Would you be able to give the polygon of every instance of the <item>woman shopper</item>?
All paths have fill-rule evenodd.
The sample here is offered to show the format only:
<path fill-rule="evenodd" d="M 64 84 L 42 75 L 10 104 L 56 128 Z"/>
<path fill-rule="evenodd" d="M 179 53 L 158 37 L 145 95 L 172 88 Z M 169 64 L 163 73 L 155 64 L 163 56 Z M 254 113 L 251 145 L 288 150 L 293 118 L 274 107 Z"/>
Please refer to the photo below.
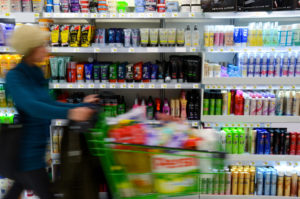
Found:
<path fill-rule="evenodd" d="M 34 64 L 44 60 L 48 54 L 46 47 L 47 41 L 49 37 L 49 33 L 40 30 L 39 26 L 23 25 L 16 29 L 11 38 L 10 44 L 19 54 L 23 55 L 22 61 L 15 68 L 8 72 L 6 79 L 6 86 L 7 94 L 11 96 L 20 115 L 23 124 L 23 128 L 20 143 L 20 150 L 18 160 L 19 164 L 17 170 L 13 176 L 14 184 L 4 199 L 18 199 L 24 189 L 33 190 L 36 195 L 43 199 L 52 199 L 53 196 L 49 189 L 49 178 L 45 169 L 46 165 L 45 160 L 46 147 L 49 139 L 49 130 L 50 120 L 55 118 L 64 119 L 69 119 L 77 121 L 84 121 L 89 119 L 93 115 L 93 110 L 82 105 L 77 105 L 61 103 L 54 101 L 50 96 L 47 88 L 49 83 L 44 79 L 42 71 Z M 94 94 L 83 99 L 85 103 L 90 103 L 98 101 Z"/>

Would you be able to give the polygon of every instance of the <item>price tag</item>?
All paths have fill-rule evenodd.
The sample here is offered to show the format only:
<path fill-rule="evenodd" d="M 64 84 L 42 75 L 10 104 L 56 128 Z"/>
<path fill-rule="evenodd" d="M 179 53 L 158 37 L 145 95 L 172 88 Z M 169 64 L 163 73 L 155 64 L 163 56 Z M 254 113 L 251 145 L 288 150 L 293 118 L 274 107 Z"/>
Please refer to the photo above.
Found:
<path fill-rule="evenodd" d="M 251 161 L 251 166 L 255 166 L 255 162 Z"/>
<path fill-rule="evenodd" d="M 244 52 L 247 52 L 249 50 L 245 48 L 244 50 L 243 48 Z"/>
<path fill-rule="evenodd" d="M 11 113 L 13 113 L 14 115 L 15 111 L 14 108 L 13 110 L 12 108 Z"/>
<path fill-rule="evenodd" d="M 231 124 L 232 127 L 236 126 L 234 125 L 236 124 Z"/>
<path fill-rule="evenodd" d="M 250 124 L 250 127 L 254 127 L 254 125 L 252 124 Z"/>
<path fill-rule="evenodd" d="M 129 48 L 128 52 L 133 53 L 135 52 L 135 48 Z"/>
<path fill-rule="evenodd" d="M 242 124 L 237 124 L 238 127 L 242 126 L 240 125 Z"/>
<path fill-rule="evenodd" d="M 79 83 L 78 88 L 84 88 L 84 84 L 80 84 Z"/>
<path fill-rule="evenodd" d="M 225 85 L 222 87 L 225 89 L 228 87 Z"/>
<path fill-rule="evenodd" d="M 290 86 L 293 88 L 291 89 L 295 89 L 295 85 Z"/>
<path fill-rule="evenodd" d="M 75 12 L 74 17 L 79 17 L 79 15 L 80 14 L 76 13 Z"/>
<path fill-rule="evenodd" d="M 244 127 L 248 127 L 248 124 L 244 124 Z"/>
<path fill-rule="evenodd" d="M 7 47 L 3 50 L 6 52 L 10 51 L 10 48 Z"/>
<path fill-rule="evenodd" d="M 116 13 L 111 13 L 110 16 L 111 18 L 115 18 L 117 16 Z"/>
<path fill-rule="evenodd" d="M 84 13 L 83 16 L 84 18 L 88 18 L 88 14 Z"/>
<path fill-rule="evenodd" d="M 94 48 L 94 52 L 97 53 L 101 52 L 100 48 Z"/>
<path fill-rule="evenodd" d="M 216 87 L 219 89 L 221 89 L 221 86 L 219 85 Z"/>
<path fill-rule="evenodd" d="M 5 16 L 8 17 L 10 16 L 10 13 L 5 13 Z"/>
<path fill-rule="evenodd" d="M 35 18 L 39 18 L 40 14 L 39 13 L 35 13 L 34 16 Z"/>
<path fill-rule="evenodd" d="M 298 166 L 298 162 L 295 162 L 295 166 Z"/>
<path fill-rule="evenodd" d="M 121 18 L 125 18 L 126 17 L 125 13 L 120 13 L 119 16 Z"/>
<path fill-rule="evenodd" d="M 232 48 L 230 48 L 230 52 L 234 52 L 234 49 Z"/>
<path fill-rule="evenodd" d="M 160 18 L 162 18 L 166 17 L 166 14 L 165 13 L 161 13 L 159 14 Z"/>
<path fill-rule="evenodd" d="M 292 163 L 291 162 L 287 162 L 288 165 L 291 166 L 292 166 Z"/>
<path fill-rule="evenodd" d="M 189 13 L 189 17 L 195 17 L 195 13 Z"/>
<path fill-rule="evenodd" d="M 248 87 L 244 85 L 243 88 L 244 89 L 246 89 Z"/>
<path fill-rule="evenodd" d="M 269 85 L 268 88 L 271 89 L 272 89 L 272 85 Z"/>
<path fill-rule="evenodd" d="M 200 88 L 199 87 L 199 84 L 193 84 L 193 88 L 196 89 Z"/>
<path fill-rule="evenodd" d="M 206 126 L 209 127 L 212 125 L 209 123 L 207 123 Z"/>
<path fill-rule="evenodd" d="M 56 120 L 56 126 L 61 126 L 62 124 L 63 123 L 59 120 Z"/>
<path fill-rule="evenodd" d="M 79 48 L 75 48 L 74 51 L 75 52 L 80 52 L 80 49 Z"/>
<path fill-rule="evenodd" d="M 172 13 L 172 17 L 178 17 L 178 13 Z"/>
<path fill-rule="evenodd" d="M 254 84 L 253 89 L 256 89 L 258 87 L 255 85 Z"/>
<path fill-rule="evenodd" d="M 89 84 L 88 87 L 91 88 L 95 88 L 95 84 Z"/>
<path fill-rule="evenodd" d="M 280 162 L 276 162 L 276 165 L 279 166 L 280 166 Z"/>
<path fill-rule="evenodd" d="M 293 50 L 290 48 L 288 48 L 288 51 L 291 52 Z"/>
<path fill-rule="evenodd" d="M 191 47 L 193 48 L 190 48 L 190 52 L 197 52 L 197 51 L 195 47 Z"/>
<path fill-rule="evenodd" d="M 73 85 L 72 84 L 68 84 L 67 87 L 68 88 L 73 88 Z"/>
<path fill-rule="evenodd" d="M 110 84 L 110 88 L 116 88 L 116 84 Z"/>
<path fill-rule="evenodd" d="M 236 86 L 233 86 L 233 89 L 236 89 Z"/>
<path fill-rule="evenodd" d="M 134 88 L 134 84 L 129 84 L 129 88 L 133 89 Z"/>
<path fill-rule="evenodd" d="M 60 84 L 54 84 L 54 88 L 60 88 Z"/>
<path fill-rule="evenodd" d="M 155 88 L 155 84 L 151 84 L 150 83 L 149 88 L 153 88 L 151 89 Z"/>
<path fill-rule="evenodd" d="M 217 127 L 219 127 L 219 124 L 217 123 L 214 125 Z"/>
<path fill-rule="evenodd" d="M 263 50 L 260 48 L 257 50 L 260 52 Z"/>
<path fill-rule="evenodd" d="M 51 13 L 47 13 L 46 12 L 45 17 L 51 17 Z"/>
<path fill-rule="evenodd" d="M 271 51 L 274 52 L 275 52 L 275 48 L 271 48 Z"/>
<path fill-rule="evenodd" d="M 139 88 L 145 88 L 145 85 L 143 84 L 139 84 Z"/>
<path fill-rule="evenodd" d="M 260 124 L 255 125 L 258 127 L 260 127 Z"/>
<path fill-rule="evenodd" d="M 98 17 L 96 13 L 92 13 L 91 16 L 91 18 L 98 18 Z"/>
<path fill-rule="evenodd" d="M 118 49 L 117 48 L 113 48 L 112 47 L 111 52 L 114 53 L 118 52 Z"/>
<path fill-rule="evenodd" d="M 143 13 L 139 13 L 139 17 L 145 17 L 145 14 Z"/>
<path fill-rule="evenodd" d="M 237 165 L 242 165 L 242 163 L 241 162 L 237 162 Z"/>
<path fill-rule="evenodd" d="M 224 125 L 227 127 L 230 125 L 226 124 Z"/>
<path fill-rule="evenodd" d="M 209 51 L 212 52 L 215 50 L 212 48 L 210 48 Z"/>
<path fill-rule="evenodd" d="M 199 126 L 198 125 L 198 122 L 192 122 L 192 126 L 195 127 Z"/>
<path fill-rule="evenodd" d="M 205 87 L 208 89 L 210 89 L 210 86 L 208 85 Z"/>
<path fill-rule="evenodd" d="M 266 127 L 270 127 L 270 123 L 268 123 L 267 122 Z"/>
<path fill-rule="evenodd" d="M 9 111 L 6 109 L 5 108 L 4 113 L 7 113 Z"/>
<path fill-rule="evenodd" d="M 264 162 L 264 165 L 267 166 L 268 164 L 268 162 Z"/>
<path fill-rule="evenodd" d="M 104 89 L 102 88 L 106 88 L 106 84 L 102 84 L 101 83 L 100 88 Z"/>
<path fill-rule="evenodd" d="M 121 84 L 121 88 L 127 88 L 127 85 L 125 84 Z"/>
<path fill-rule="evenodd" d="M 214 89 L 217 87 L 214 85 L 211 87 Z"/>
<path fill-rule="evenodd" d="M 175 88 L 180 89 L 182 88 L 182 85 L 181 84 L 177 84 L 176 83 Z"/>
<path fill-rule="evenodd" d="M 58 52 L 58 48 L 52 48 L 52 52 Z"/>
<path fill-rule="evenodd" d="M 161 84 L 161 88 L 166 89 L 167 88 L 167 84 Z"/>
<path fill-rule="evenodd" d="M 220 52 L 223 52 L 225 50 L 222 48 L 220 48 Z"/>
<path fill-rule="evenodd" d="M 147 17 L 152 18 L 153 17 L 153 13 L 149 13 L 148 12 Z"/>
<path fill-rule="evenodd" d="M 129 12 L 128 17 L 134 17 L 134 13 L 130 13 Z"/>
<path fill-rule="evenodd" d="M 106 18 L 107 16 L 107 14 L 105 13 L 101 13 L 100 16 L 100 18 Z"/>
<path fill-rule="evenodd" d="M 281 85 L 280 88 L 281 89 L 285 88 Z"/>

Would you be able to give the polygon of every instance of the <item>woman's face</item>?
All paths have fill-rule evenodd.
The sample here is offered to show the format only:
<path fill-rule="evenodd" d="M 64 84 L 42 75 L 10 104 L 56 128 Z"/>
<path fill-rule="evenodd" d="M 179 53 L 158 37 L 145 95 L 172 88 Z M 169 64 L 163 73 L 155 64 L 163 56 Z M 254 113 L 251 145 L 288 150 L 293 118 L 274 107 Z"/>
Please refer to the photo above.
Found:
<path fill-rule="evenodd" d="M 46 47 L 44 46 L 40 46 L 42 47 L 38 47 L 33 50 L 30 56 L 31 60 L 34 62 L 40 62 L 44 61 L 44 60 L 48 54 L 48 51 Z"/>

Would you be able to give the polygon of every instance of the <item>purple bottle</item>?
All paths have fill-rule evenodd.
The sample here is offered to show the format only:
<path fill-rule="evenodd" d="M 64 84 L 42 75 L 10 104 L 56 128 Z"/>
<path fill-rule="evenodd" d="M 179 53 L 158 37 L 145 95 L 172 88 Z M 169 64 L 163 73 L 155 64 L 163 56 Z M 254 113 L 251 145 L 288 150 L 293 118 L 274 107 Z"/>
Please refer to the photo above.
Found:
<path fill-rule="evenodd" d="M 70 8 L 71 12 L 75 13 L 79 13 L 80 11 L 80 7 L 79 0 L 70 0 Z"/>
<path fill-rule="evenodd" d="M 167 115 L 170 115 L 170 107 L 167 99 L 165 99 L 164 102 L 163 109 L 163 113 Z"/>

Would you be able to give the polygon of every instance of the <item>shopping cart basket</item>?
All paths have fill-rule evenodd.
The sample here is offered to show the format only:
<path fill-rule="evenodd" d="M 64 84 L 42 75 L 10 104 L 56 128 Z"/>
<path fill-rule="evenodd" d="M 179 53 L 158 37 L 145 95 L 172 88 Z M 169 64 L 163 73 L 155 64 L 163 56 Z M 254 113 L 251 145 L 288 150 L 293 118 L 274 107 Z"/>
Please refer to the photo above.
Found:
<path fill-rule="evenodd" d="M 206 189 L 210 187 L 201 186 L 203 176 L 208 175 L 216 175 L 215 171 L 224 169 L 225 153 L 216 151 L 201 151 L 155 146 L 151 146 L 136 144 L 120 143 L 114 142 L 109 138 L 107 138 L 107 131 L 102 129 L 92 129 L 86 136 L 89 149 L 92 155 L 99 157 L 104 171 L 107 177 L 110 190 L 114 198 L 121 199 L 129 198 L 134 199 L 151 199 L 176 196 L 197 195 L 204 192 L 202 189 Z M 218 175 L 223 175 L 219 173 Z"/>

